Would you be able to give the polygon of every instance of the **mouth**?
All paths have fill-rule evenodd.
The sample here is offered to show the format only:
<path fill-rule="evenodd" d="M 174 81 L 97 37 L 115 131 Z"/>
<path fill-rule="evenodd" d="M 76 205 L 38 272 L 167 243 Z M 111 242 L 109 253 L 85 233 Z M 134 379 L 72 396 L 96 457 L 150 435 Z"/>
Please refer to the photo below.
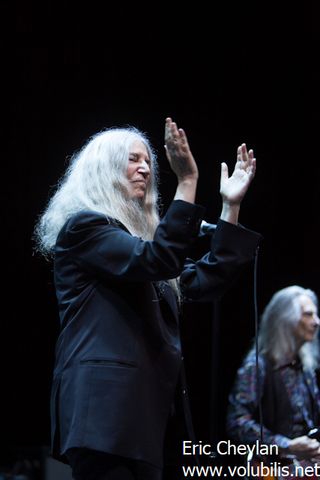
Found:
<path fill-rule="evenodd" d="M 135 183 L 142 184 L 146 186 L 147 184 L 148 183 L 144 180 L 142 179 L 138 179 L 140 180 L 136 180 L 132 182 Z"/>
<path fill-rule="evenodd" d="M 317 330 L 312 330 L 314 331 L 310 331 L 309 334 L 310 337 L 313 338 L 316 336 L 317 332 Z"/>

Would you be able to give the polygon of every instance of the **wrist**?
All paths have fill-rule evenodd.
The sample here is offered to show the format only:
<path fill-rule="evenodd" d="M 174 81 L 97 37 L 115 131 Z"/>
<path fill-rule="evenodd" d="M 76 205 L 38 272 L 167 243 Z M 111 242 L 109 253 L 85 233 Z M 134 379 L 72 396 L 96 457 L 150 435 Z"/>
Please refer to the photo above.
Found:
<path fill-rule="evenodd" d="M 231 204 L 227 202 L 223 202 L 222 211 L 220 217 L 223 220 L 230 223 L 234 224 L 238 224 L 238 221 L 240 209 L 240 204 Z"/>
<path fill-rule="evenodd" d="M 198 181 L 199 176 L 198 173 L 194 173 L 192 174 L 177 176 L 178 184 L 188 184 L 197 183 Z"/>
<path fill-rule="evenodd" d="M 197 179 L 195 178 L 190 178 L 190 177 L 186 179 L 178 180 L 178 184 L 176 192 L 174 199 L 176 200 L 180 199 L 188 202 L 193 203 L 195 202 L 196 191 L 197 187 Z"/>

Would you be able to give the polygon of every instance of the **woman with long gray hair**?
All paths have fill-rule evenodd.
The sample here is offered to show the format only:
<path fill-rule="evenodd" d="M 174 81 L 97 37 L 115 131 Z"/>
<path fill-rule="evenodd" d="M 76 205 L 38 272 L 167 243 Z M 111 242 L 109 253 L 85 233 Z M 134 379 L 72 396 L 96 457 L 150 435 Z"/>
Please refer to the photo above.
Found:
<path fill-rule="evenodd" d="M 320 456 L 320 444 L 311 432 L 320 425 L 320 397 L 316 374 L 319 362 L 319 339 L 318 332 L 319 324 L 317 295 L 311 290 L 294 285 L 277 291 L 266 306 L 262 315 L 258 338 L 258 358 L 256 358 L 256 345 L 251 349 L 245 358 L 237 376 L 230 398 L 227 420 L 227 429 L 230 437 L 242 444 L 254 444 L 258 440 L 267 446 L 276 445 L 280 457 L 267 456 L 263 459 L 266 463 L 277 460 L 288 468 L 292 464 L 291 477 L 295 477 L 294 469 L 299 461 L 312 462 L 312 459 Z"/>
<path fill-rule="evenodd" d="M 52 450 L 54 457 L 71 464 L 75 480 L 118 479 L 160 479 L 162 474 L 164 437 L 182 364 L 177 305 L 185 298 L 192 300 L 210 300 L 222 294 L 244 265 L 252 261 L 260 236 L 238 224 L 240 204 L 255 174 L 255 157 L 244 143 L 238 148 L 235 169 L 230 177 L 226 163 L 221 164 L 221 192 L 223 207 L 209 253 L 198 261 L 187 259 L 188 253 L 198 234 L 204 209 L 195 204 L 198 169 L 189 147 L 186 134 L 168 117 L 165 124 L 165 148 L 168 161 L 178 181 L 174 199 L 163 218 L 159 220 L 157 183 L 158 179 L 156 156 L 145 134 L 134 128 L 111 128 L 98 133 L 76 154 L 36 227 L 37 248 L 46 256 L 52 256 L 54 261 L 54 278 L 60 316 L 61 330 L 57 343 L 51 402 Z"/>

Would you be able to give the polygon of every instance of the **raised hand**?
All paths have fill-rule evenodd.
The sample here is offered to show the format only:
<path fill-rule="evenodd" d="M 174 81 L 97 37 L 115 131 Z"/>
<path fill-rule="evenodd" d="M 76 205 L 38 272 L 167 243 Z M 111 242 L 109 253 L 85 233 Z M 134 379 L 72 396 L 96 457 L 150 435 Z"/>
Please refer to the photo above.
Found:
<path fill-rule="evenodd" d="M 223 202 L 229 205 L 240 205 L 241 202 L 250 184 L 254 177 L 256 169 L 256 160 L 254 157 L 254 153 L 252 149 L 248 151 L 246 145 L 243 144 L 237 148 L 237 161 L 232 175 L 229 178 L 228 170 L 228 166 L 224 163 L 221 164 L 220 192 L 223 198 Z"/>
<path fill-rule="evenodd" d="M 172 121 L 172 119 L 168 117 L 165 123 L 165 145 L 166 155 L 171 167 L 171 168 L 178 178 L 178 182 L 184 181 L 188 179 L 198 180 L 198 169 L 188 143 L 187 137 L 183 129 L 177 127 L 176 123 Z"/>

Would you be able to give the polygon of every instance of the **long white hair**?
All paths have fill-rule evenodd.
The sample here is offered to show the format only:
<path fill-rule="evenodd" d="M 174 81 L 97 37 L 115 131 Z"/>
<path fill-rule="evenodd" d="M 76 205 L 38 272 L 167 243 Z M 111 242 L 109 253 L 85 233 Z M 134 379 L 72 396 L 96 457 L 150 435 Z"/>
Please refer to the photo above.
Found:
<path fill-rule="evenodd" d="M 313 369 L 317 366 L 319 358 L 319 340 L 317 334 L 312 342 L 305 342 L 301 347 L 298 342 L 294 333 L 296 327 L 301 317 L 301 307 L 299 299 L 302 295 L 309 297 L 316 306 L 318 306 L 318 300 L 316 294 L 311 290 L 294 285 L 281 289 L 275 293 L 265 308 L 261 318 L 260 328 L 258 338 L 259 349 L 261 353 L 266 354 L 276 365 L 280 365 L 298 355 L 300 358 L 304 367 Z"/>
<path fill-rule="evenodd" d="M 38 251 L 47 256 L 53 253 L 57 237 L 62 227 L 71 216 L 82 210 L 93 210 L 104 214 L 121 222 L 134 235 L 139 236 L 145 240 L 153 239 L 154 232 L 159 222 L 158 205 L 158 170 L 156 156 L 146 135 L 134 127 L 127 128 L 112 128 L 104 130 L 91 137 L 82 149 L 71 158 L 70 164 L 58 185 L 45 210 L 38 220 L 35 230 L 35 239 Z M 126 172 L 131 144 L 138 140 L 143 142 L 150 158 L 150 166 L 151 174 L 144 198 L 140 200 L 131 200 L 128 194 Z"/>

